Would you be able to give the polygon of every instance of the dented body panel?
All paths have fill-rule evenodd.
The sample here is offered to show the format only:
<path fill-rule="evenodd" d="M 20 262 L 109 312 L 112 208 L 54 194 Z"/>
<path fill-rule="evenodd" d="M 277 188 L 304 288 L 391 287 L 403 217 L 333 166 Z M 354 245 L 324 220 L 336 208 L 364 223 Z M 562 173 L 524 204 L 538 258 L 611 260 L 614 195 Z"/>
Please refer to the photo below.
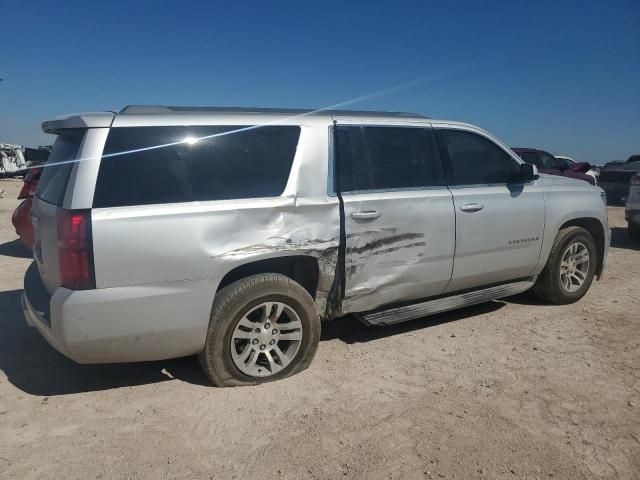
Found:
<path fill-rule="evenodd" d="M 182 204 L 93 210 L 93 222 L 96 277 L 97 288 L 159 283 L 168 280 L 210 280 L 214 293 L 223 277 L 235 268 L 251 262 L 285 256 L 309 256 L 317 259 L 320 273 L 316 298 L 320 311 L 324 312 L 336 269 L 339 234 L 338 199 L 308 199 L 299 202 L 293 198 L 262 199 L 264 200 L 213 202 L 196 206 Z M 212 303 L 213 298 L 210 294 L 207 299 Z"/>
<path fill-rule="evenodd" d="M 344 312 L 356 312 L 370 310 L 389 303 L 422 298 L 441 294 L 449 283 L 452 274 L 455 243 L 455 217 L 451 192 L 446 187 L 411 191 L 344 194 L 346 236 L 345 295 L 342 303 Z M 381 214 L 378 218 L 358 220 L 357 213 L 371 211 Z"/>
<path fill-rule="evenodd" d="M 322 320 L 377 309 L 387 305 L 446 295 L 472 286 L 537 275 L 545 265 L 557 229 L 565 222 L 579 216 L 595 218 L 602 223 L 608 241 L 605 210 L 588 184 L 581 182 L 567 184 L 542 178 L 518 193 L 502 187 L 494 201 L 486 202 L 497 217 L 477 216 L 475 223 L 465 221 L 459 208 L 465 193 L 444 185 L 426 188 L 343 193 L 334 191 L 334 164 L 332 132 L 335 123 L 387 126 L 407 126 L 427 129 L 442 127 L 472 129 L 490 138 L 521 162 L 509 149 L 478 128 L 458 123 L 433 121 L 417 115 L 352 112 L 261 111 L 213 109 L 188 110 L 137 107 L 114 113 L 72 115 L 42 124 L 49 133 L 70 128 L 88 129 L 70 175 L 61 209 L 90 210 L 95 289 L 75 292 L 61 287 L 57 278 L 55 212 L 36 197 L 33 211 L 43 213 L 41 224 L 51 231 L 42 233 L 39 247 L 50 258 L 41 263 L 39 283 L 46 279 L 46 316 L 35 300 L 39 286 L 25 283 L 24 310 L 29 323 L 36 326 L 53 346 L 78 362 L 119 362 L 162 359 L 198 353 L 203 350 L 210 314 L 217 292 L 238 269 L 269 260 L 296 257 L 312 259 L 317 268 L 317 282 L 311 291 Z M 284 191 L 275 197 L 93 208 L 93 199 L 104 148 L 110 128 L 198 125 L 299 125 L 300 135 Z M 566 204 L 566 189 L 570 189 L 576 200 Z M 472 196 L 488 192 L 491 188 L 467 193 Z"/>

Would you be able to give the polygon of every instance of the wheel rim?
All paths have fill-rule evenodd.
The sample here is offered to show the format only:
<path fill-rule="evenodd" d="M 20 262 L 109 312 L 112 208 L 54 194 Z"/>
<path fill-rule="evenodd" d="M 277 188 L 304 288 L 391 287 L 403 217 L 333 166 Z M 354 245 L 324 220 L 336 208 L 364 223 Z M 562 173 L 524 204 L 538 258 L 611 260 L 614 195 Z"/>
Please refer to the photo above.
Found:
<path fill-rule="evenodd" d="M 231 353 L 233 361 L 236 367 L 245 374 L 254 377 L 267 377 L 275 374 L 287 367 L 295 357 L 300 347 L 303 336 L 302 322 L 293 308 L 283 302 L 265 302 L 253 308 L 240 319 L 234 329 L 231 340 Z"/>
<path fill-rule="evenodd" d="M 565 290 L 572 293 L 578 291 L 584 284 L 588 277 L 590 260 L 589 256 L 589 252 L 585 244 L 581 242 L 575 242 L 568 245 L 563 254 L 560 266 L 560 280 L 561 284 Z"/>

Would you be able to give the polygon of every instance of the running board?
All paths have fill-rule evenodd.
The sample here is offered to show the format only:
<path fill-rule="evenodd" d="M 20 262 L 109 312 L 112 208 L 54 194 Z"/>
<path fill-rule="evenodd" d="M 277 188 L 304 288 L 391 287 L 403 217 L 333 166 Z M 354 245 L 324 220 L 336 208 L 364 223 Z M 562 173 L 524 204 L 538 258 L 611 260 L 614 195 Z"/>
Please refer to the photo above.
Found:
<path fill-rule="evenodd" d="M 477 304 L 521 293 L 532 287 L 535 282 L 535 277 L 529 279 L 491 287 L 427 301 L 359 315 L 361 319 L 365 324 L 373 326 L 381 326 L 394 324 L 428 316 L 434 314 Z"/>

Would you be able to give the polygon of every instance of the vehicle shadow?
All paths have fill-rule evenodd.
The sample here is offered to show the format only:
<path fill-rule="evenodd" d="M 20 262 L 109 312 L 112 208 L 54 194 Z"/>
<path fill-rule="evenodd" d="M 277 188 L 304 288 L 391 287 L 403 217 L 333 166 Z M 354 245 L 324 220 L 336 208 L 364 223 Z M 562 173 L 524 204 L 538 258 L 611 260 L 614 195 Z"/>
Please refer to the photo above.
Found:
<path fill-rule="evenodd" d="M 503 299 L 505 303 L 510 304 L 514 304 L 536 306 L 555 307 L 557 306 L 544 301 L 540 299 L 535 295 L 531 289 L 522 293 L 509 297 Z"/>
<path fill-rule="evenodd" d="M 640 242 L 635 241 L 630 238 L 628 234 L 627 228 L 621 227 L 612 227 L 611 232 L 611 247 L 632 250 L 636 251 L 640 251 Z"/>
<path fill-rule="evenodd" d="M 20 258 L 32 258 L 32 252 L 27 248 L 23 245 L 19 239 L 18 239 L 0 244 L 0 257 L 1 255 Z"/>
<path fill-rule="evenodd" d="M 375 327 L 367 327 L 354 316 L 350 315 L 325 323 L 322 330 L 321 341 L 338 339 L 348 344 L 367 342 L 385 337 L 389 337 L 427 328 L 467 318 L 494 312 L 504 307 L 505 303 L 501 301 L 493 301 L 443 313 L 394 325 Z"/>
<path fill-rule="evenodd" d="M 23 290 L 0 291 L 0 370 L 6 375 L 9 382 L 27 394 L 41 396 L 53 396 L 151 384 L 177 379 L 197 385 L 211 386 L 195 356 L 161 361 L 119 364 L 81 365 L 68 359 L 48 345 L 35 328 L 29 327 L 24 320 L 20 297 Z M 365 342 L 406 333 L 497 311 L 507 304 L 503 301 L 493 301 L 408 322 L 384 327 L 367 327 L 351 315 L 323 324 L 321 341 L 340 340 L 348 344 Z M 506 302 L 513 302 L 514 297 L 510 297 Z M 527 298 L 527 303 L 534 301 Z"/>
<path fill-rule="evenodd" d="M 35 328 L 26 325 L 22 311 L 20 297 L 23 290 L 0 291 L 0 369 L 7 377 L 8 381 L 21 390 L 32 395 L 51 396 L 157 383 L 170 380 L 174 378 L 198 385 L 211 385 L 199 366 L 196 356 L 162 361 L 125 364 L 79 365 L 60 354 L 47 344 Z"/>

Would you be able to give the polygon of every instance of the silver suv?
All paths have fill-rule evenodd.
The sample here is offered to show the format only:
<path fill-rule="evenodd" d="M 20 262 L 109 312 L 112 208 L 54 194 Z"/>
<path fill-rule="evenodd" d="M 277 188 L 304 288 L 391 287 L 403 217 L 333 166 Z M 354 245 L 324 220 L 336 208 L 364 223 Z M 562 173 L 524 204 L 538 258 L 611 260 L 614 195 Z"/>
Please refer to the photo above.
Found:
<path fill-rule="evenodd" d="M 557 304 L 576 302 L 603 271 L 610 237 L 602 190 L 578 180 L 540 174 L 489 133 L 471 125 L 402 113 L 130 106 L 120 111 L 69 115 L 43 123 L 44 131 L 58 136 L 41 179 L 32 210 L 35 261 L 26 273 L 23 301 L 26 318 L 59 351 L 80 363 L 148 361 L 198 354 L 209 379 L 218 386 L 255 384 L 293 375 L 309 366 L 319 342 L 322 321 L 353 313 L 367 325 L 387 325 L 515 294 L 532 288 L 541 299 Z"/>

